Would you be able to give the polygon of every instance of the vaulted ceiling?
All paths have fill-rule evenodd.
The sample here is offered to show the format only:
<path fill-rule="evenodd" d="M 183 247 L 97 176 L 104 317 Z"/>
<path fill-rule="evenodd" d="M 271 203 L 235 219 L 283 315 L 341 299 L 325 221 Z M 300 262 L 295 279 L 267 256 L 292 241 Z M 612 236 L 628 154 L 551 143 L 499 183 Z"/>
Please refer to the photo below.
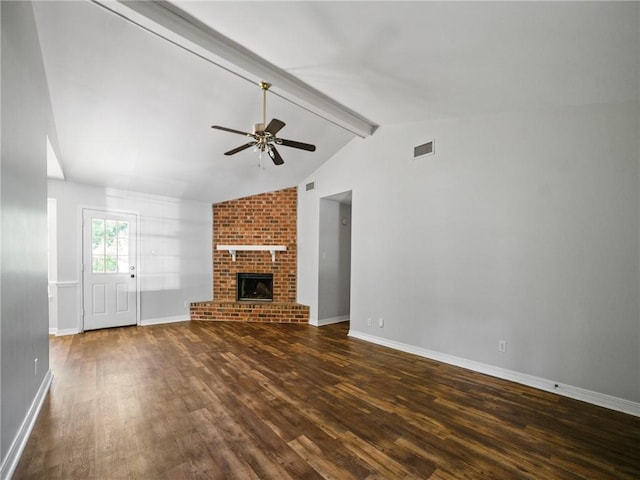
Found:
<path fill-rule="evenodd" d="M 367 2 L 299 1 L 257 2 L 180 1 L 153 4 L 108 1 L 34 2 L 34 6 L 57 132 L 52 141 L 68 181 L 211 202 L 297 185 L 350 141 L 363 141 L 386 125 L 458 117 L 608 102 L 639 101 L 639 11 L 637 2 Z M 262 119 L 262 93 L 256 83 L 262 79 L 274 84 L 268 96 L 267 119 L 276 117 L 287 123 L 280 136 L 317 145 L 316 153 L 279 147 L 286 164 L 275 167 L 267 158 L 258 169 L 258 154 L 249 149 L 228 158 L 223 152 L 247 142 L 245 137 L 210 129 L 215 124 L 247 132 Z"/>

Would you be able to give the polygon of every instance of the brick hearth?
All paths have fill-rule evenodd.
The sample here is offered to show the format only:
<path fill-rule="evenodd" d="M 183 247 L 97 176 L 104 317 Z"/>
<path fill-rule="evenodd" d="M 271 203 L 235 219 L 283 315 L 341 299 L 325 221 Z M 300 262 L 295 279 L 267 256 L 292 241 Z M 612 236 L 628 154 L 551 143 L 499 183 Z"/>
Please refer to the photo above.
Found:
<path fill-rule="evenodd" d="M 210 302 L 199 302 L 191 304 L 191 320 L 200 320 L 235 321 L 256 322 L 289 323 L 308 323 L 309 315 L 309 307 L 304 305 L 293 303 L 262 303 L 227 301 L 212 301 Z"/>
<path fill-rule="evenodd" d="M 294 323 L 308 323 L 310 307 L 296 303 L 297 287 L 297 188 L 286 189 L 220 203 L 213 205 L 213 301 L 195 302 L 190 305 L 191 320 L 199 320 L 261 322 Z M 238 272 L 249 273 L 273 273 L 273 302 L 236 301 L 236 276 Z M 229 252 L 215 249 L 219 245 L 272 245 L 285 246 L 287 250 L 275 252 L 275 262 L 270 251 L 237 251 L 235 263 Z"/>

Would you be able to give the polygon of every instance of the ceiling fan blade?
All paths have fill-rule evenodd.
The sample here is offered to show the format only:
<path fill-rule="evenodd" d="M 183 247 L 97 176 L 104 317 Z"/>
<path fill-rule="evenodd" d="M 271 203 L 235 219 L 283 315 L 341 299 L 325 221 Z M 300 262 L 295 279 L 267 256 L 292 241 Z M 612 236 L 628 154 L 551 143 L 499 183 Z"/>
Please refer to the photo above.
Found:
<path fill-rule="evenodd" d="M 312 152 L 316 150 L 315 145 L 295 141 L 283 139 L 276 139 L 276 143 L 279 145 L 310 151 Z"/>
<path fill-rule="evenodd" d="M 228 132 L 242 135 L 251 137 L 255 136 L 251 133 L 249 133 L 229 128 L 215 125 L 214 124 L 211 128 L 220 130 Z"/>
<path fill-rule="evenodd" d="M 253 146 L 257 143 L 255 142 L 249 142 L 249 143 L 242 145 L 224 153 L 224 155 L 230 156 Z"/>
<path fill-rule="evenodd" d="M 282 121 L 278 119 L 274 118 L 270 122 L 265 129 L 266 132 L 270 133 L 275 136 L 286 124 Z"/>
<path fill-rule="evenodd" d="M 274 145 L 269 145 L 268 148 L 268 153 L 270 157 L 275 165 L 281 165 L 285 162 L 284 161 L 277 150 Z"/>

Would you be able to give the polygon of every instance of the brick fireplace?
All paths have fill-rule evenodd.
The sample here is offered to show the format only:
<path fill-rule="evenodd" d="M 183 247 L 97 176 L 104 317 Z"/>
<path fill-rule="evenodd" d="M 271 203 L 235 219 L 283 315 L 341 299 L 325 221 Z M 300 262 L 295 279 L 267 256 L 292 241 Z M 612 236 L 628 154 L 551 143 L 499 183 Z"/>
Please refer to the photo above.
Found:
<path fill-rule="evenodd" d="M 310 307 L 296 303 L 297 287 L 297 189 L 293 187 L 286 189 L 220 203 L 213 205 L 213 301 L 195 302 L 190 305 L 191 320 L 199 320 L 298 323 L 308 323 Z M 238 300 L 237 278 L 239 273 L 272 276 L 272 300 L 268 302 L 260 300 Z"/>

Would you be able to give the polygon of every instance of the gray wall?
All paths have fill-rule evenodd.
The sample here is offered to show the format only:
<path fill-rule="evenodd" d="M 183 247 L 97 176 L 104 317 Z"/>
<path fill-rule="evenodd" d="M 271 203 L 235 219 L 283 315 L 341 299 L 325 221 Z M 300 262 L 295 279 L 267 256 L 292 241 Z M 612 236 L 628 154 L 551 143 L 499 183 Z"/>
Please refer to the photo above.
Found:
<path fill-rule="evenodd" d="M 189 311 L 184 302 L 210 300 L 212 296 L 212 212 L 210 204 L 132 192 L 101 188 L 49 179 L 49 198 L 56 198 L 57 236 L 57 283 L 51 288 L 58 311 L 58 325 L 51 328 L 60 334 L 73 333 L 80 327 L 81 269 L 81 208 L 137 213 L 139 225 L 138 274 L 140 282 L 140 313 L 141 323 L 153 323 L 189 318 Z"/>
<path fill-rule="evenodd" d="M 47 229 L 46 140 L 50 123 L 50 105 L 31 2 L 0 2 L 1 16 L 1 117 L 1 181 L 0 194 L 1 236 L 0 323 L 1 361 L 0 396 L 1 401 L 0 450 L 3 462 L 49 368 L 47 280 Z M 39 359 L 38 373 L 34 375 L 34 357 Z"/>
<path fill-rule="evenodd" d="M 637 100 L 624 103 L 561 108 L 547 111 L 464 118 L 380 128 L 370 139 L 353 141 L 299 186 L 299 302 L 318 308 L 319 198 L 346 190 L 353 191 L 351 331 L 552 381 L 634 402 L 640 402 L 639 216 L 639 108 Z M 413 147 L 435 137 L 436 154 L 413 161 Z M 507 340 L 507 353 L 497 352 L 498 340 Z M 303 185 L 314 180 L 317 189 L 307 192 Z M 384 328 L 377 327 L 375 318 L 385 318 Z M 374 318 L 373 327 L 367 327 L 368 317 Z"/>

